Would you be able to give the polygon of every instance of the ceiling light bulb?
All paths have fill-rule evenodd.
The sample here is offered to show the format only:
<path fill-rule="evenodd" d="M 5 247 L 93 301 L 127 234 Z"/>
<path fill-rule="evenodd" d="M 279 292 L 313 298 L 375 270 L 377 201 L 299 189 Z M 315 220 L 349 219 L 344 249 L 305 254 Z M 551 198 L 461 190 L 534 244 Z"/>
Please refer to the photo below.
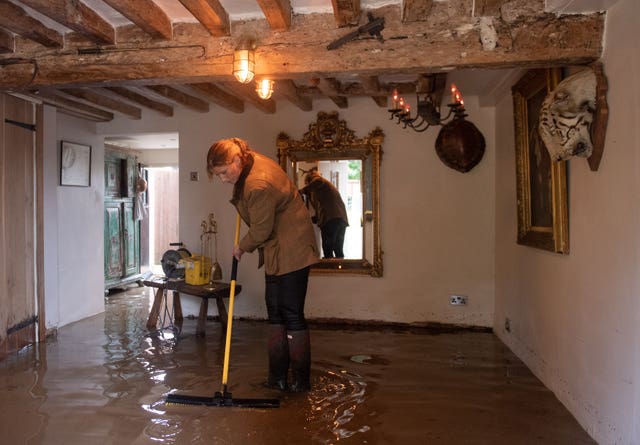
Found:
<path fill-rule="evenodd" d="M 270 99 L 273 93 L 274 81 L 269 79 L 262 79 L 256 83 L 256 91 L 258 95 L 261 99 L 266 100 Z"/>
<path fill-rule="evenodd" d="M 244 84 L 251 82 L 254 76 L 255 68 L 255 54 L 253 49 L 237 49 L 234 51 L 233 70 L 233 74 L 238 81 Z"/>

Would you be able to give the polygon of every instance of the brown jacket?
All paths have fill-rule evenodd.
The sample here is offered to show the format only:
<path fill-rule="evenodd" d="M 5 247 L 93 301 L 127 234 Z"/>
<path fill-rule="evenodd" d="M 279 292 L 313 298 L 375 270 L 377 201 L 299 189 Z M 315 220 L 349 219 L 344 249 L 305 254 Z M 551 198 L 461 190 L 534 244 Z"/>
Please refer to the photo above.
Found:
<path fill-rule="evenodd" d="M 265 265 L 265 273 L 269 275 L 281 275 L 301 269 L 319 261 L 318 250 L 310 216 L 296 188 L 281 167 L 272 160 L 256 152 L 251 152 L 251 156 L 234 188 L 232 203 L 249 228 L 248 233 L 239 241 L 239 247 L 246 252 L 252 252 L 258 247 L 261 256 L 259 266 Z"/>
<path fill-rule="evenodd" d="M 300 192 L 309 197 L 309 201 L 315 212 L 317 219 L 317 225 L 322 228 L 325 224 L 334 219 L 342 219 L 348 226 L 348 219 L 345 205 L 338 190 L 330 181 L 320 176 L 315 176 Z"/>

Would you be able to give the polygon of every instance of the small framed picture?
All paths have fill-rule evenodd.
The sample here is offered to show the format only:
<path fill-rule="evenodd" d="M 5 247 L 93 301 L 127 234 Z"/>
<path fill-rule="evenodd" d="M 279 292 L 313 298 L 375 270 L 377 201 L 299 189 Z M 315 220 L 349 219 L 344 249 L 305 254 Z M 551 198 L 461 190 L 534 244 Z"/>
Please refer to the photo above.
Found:
<path fill-rule="evenodd" d="M 91 184 L 91 146 L 64 141 L 61 141 L 61 147 L 60 170 L 60 185 L 67 186 L 74 186 L 89 187 Z"/>

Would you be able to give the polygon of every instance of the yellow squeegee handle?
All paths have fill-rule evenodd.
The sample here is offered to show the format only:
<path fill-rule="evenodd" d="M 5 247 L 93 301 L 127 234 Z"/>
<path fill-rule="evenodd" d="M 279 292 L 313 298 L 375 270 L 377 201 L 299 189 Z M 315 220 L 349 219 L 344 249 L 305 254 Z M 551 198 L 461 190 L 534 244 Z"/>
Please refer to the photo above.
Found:
<path fill-rule="evenodd" d="M 233 314 L 235 291 L 237 273 L 238 261 L 235 256 L 233 256 L 230 286 L 229 304 L 226 331 L 225 353 L 223 366 L 222 387 L 223 394 L 227 392 L 228 373 L 230 352 L 232 328 Z M 241 221 L 240 214 L 237 214 L 235 231 L 234 248 L 238 245 Z"/>

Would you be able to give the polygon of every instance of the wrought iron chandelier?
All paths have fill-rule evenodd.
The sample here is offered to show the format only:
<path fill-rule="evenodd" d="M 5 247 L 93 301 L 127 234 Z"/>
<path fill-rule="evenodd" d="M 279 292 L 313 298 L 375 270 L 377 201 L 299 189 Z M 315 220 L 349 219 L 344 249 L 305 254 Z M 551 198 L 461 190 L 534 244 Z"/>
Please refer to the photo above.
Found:
<path fill-rule="evenodd" d="M 465 113 L 464 102 L 460 92 L 454 84 L 451 85 L 451 103 L 448 104 L 449 112 L 445 117 L 441 117 L 440 109 L 434 102 L 432 94 L 428 93 L 424 94 L 416 93 L 417 101 L 417 114 L 412 118 L 410 106 L 403 97 L 399 97 L 396 89 L 393 90 L 392 104 L 392 108 L 388 110 L 391 115 L 391 119 L 395 119 L 397 124 L 401 124 L 405 128 L 409 127 L 418 132 L 425 132 L 430 126 L 443 125 L 451 118 L 463 118 L 467 116 Z"/>
<path fill-rule="evenodd" d="M 391 119 L 394 119 L 405 128 L 409 127 L 417 132 L 423 132 L 432 126 L 442 126 L 438 134 L 435 145 L 437 155 L 444 164 L 455 170 L 466 173 L 479 163 L 483 156 L 485 149 L 485 142 L 482 134 L 473 123 L 465 119 L 466 115 L 464 105 L 464 101 L 460 92 L 453 83 L 451 89 L 451 101 L 448 105 L 449 111 L 445 117 L 441 116 L 440 110 L 434 100 L 435 93 L 417 93 L 417 112 L 415 116 L 411 116 L 410 105 L 405 102 L 404 98 L 398 96 L 397 90 L 393 90 L 393 101 L 392 108 L 388 110 L 391 114 Z"/>

